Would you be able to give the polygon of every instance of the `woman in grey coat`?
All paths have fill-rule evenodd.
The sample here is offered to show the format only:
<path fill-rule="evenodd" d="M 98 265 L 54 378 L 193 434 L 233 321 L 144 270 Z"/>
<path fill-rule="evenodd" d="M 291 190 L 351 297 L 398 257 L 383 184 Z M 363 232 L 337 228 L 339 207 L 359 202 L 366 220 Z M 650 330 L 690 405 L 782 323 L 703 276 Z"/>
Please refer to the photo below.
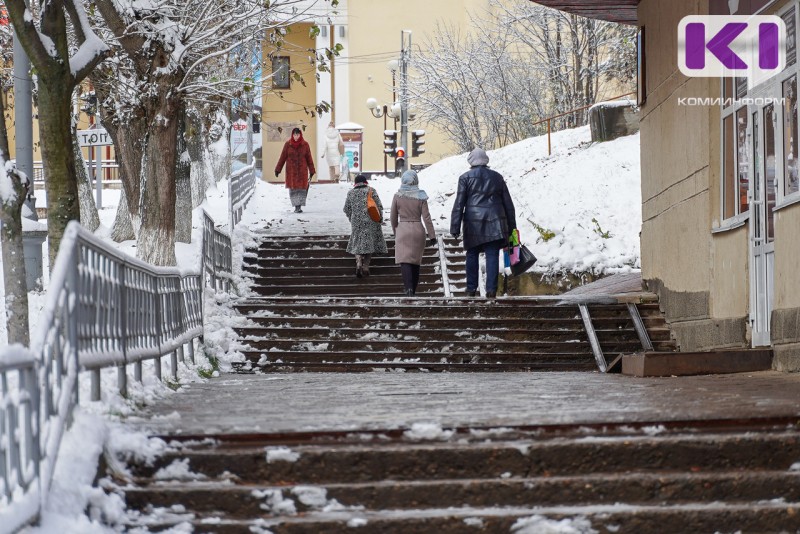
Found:
<path fill-rule="evenodd" d="M 376 191 L 368 186 L 366 176 L 362 174 L 357 176 L 354 182 L 354 187 L 348 193 L 343 211 L 351 222 L 351 233 L 347 248 L 348 253 L 355 255 L 356 261 L 356 277 L 369 276 L 369 264 L 372 254 L 384 254 L 388 252 L 386 242 L 382 232 L 381 222 L 372 221 L 367 210 L 367 198 L 369 191 L 379 210 L 383 214 L 383 207 Z"/>
<path fill-rule="evenodd" d="M 412 297 L 415 293 L 419 282 L 420 267 L 427 237 L 432 244 L 435 239 L 435 233 L 427 202 L 428 195 L 418 188 L 418 174 L 412 170 L 407 170 L 402 175 L 400 188 L 393 198 L 390 217 L 393 232 L 395 236 L 395 263 L 400 265 L 405 294 Z"/>

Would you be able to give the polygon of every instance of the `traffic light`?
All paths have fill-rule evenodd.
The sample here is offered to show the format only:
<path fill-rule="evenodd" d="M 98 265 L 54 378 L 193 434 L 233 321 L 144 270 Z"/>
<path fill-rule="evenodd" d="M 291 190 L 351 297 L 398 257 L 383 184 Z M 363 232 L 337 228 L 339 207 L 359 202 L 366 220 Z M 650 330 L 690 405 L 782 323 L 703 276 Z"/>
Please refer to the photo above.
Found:
<path fill-rule="evenodd" d="M 412 157 L 417 157 L 421 154 L 425 152 L 425 147 L 421 146 L 425 144 L 424 135 L 425 137 L 425 130 L 413 130 L 412 133 Z"/>
<path fill-rule="evenodd" d="M 255 134 L 259 134 L 261 129 L 261 119 L 260 115 L 253 114 L 252 117 L 252 132 Z"/>
<path fill-rule="evenodd" d="M 386 155 L 394 156 L 397 145 L 397 136 L 398 134 L 396 130 L 384 130 L 384 148 L 383 150 Z"/>
<path fill-rule="evenodd" d="M 396 148 L 395 153 L 395 172 L 399 173 L 403 172 L 406 168 L 405 164 L 406 158 L 406 152 L 404 147 L 401 146 Z"/>

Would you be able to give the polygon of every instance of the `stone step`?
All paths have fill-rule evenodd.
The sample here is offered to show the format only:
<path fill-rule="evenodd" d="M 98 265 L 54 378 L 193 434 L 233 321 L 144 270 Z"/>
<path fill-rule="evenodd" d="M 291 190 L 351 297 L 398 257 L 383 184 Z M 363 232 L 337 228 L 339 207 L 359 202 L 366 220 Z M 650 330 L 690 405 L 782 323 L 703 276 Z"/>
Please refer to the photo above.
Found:
<path fill-rule="evenodd" d="M 232 365 L 232 369 L 239 373 L 292 373 L 296 372 L 319 373 L 330 373 L 419 372 L 423 373 L 438 372 L 461 372 L 480 373 L 523 372 L 589 372 L 597 370 L 596 360 L 588 356 L 581 358 L 571 353 L 568 360 L 553 360 L 541 357 L 535 359 L 529 358 L 523 362 L 500 362 L 492 363 L 471 361 L 467 363 L 449 362 L 453 357 L 440 357 L 441 362 L 429 363 L 421 361 L 411 363 L 407 362 L 373 362 L 365 363 L 305 362 L 301 361 L 259 365 L 249 363 Z"/>
<path fill-rule="evenodd" d="M 229 519 L 261 516 L 270 503 L 292 501 L 295 510 L 301 514 L 329 507 L 343 506 L 351 509 L 387 510 L 476 507 L 543 506 L 558 506 L 567 502 L 572 506 L 608 505 L 619 503 L 636 506 L 704 502 L 736 502 L 782 500 L 788 502 L 800 502 L 800 472 L 764 471 L 743 473 L 734 471 L 715 473 L 700 472 L 599 474 L 567 477 L 561 476 L 527 478 L 510 476 L 488 479 L 417 481 L 383 481 L 371 483 L 329 484 L 318 486 L 264 486 L 256 484 L 231 485 L 229 480 L 218 481 L 206 480 L 193 481 L 167 480 L 125 490 L 125 500 L 129 509 L 146 511 L 150 506 L 168 507 L 190 504 L 193 512 L 203 515 L 220 514 Z"/>
<path fill-rule="evenodd" d="M 599 506 L 448 508 L 421 510 L 339 511 L 314 512 L 301 515 L 266 519 L 262 518 L 247 520 L 221 519 L 214 515 L 204 518 L 195 518 L 188 514 L 175 514 L 172 520 L 145 523 L 150 532 L 164 531 L 181 524 L 198 532 L 208 532 L 211 526 L 215 534 L 251 534 L 255 532 L 270 532 L 274 534 L 351 534 L 357 527 L 369 533 L 392 534 L 462 534 L 466 532 L 517 532 L 526 534 L 544 532 L 576 532 L 673 534 L 679 532 L 752 532 L 767 533 L 792 532 L 800 529 L 800 515 L 796 512 L 800 502 L 771 502 L 765 503 L 708 503 L 655 506 L 628 506 L 623 503 Z"/>
<path fill-rule="evenodd" d="M 496 335 L 498 330 L 547 330 L 584 331 L 582 323 L 573 318 L 537 318 L 523 319 L 501 318 L 422 318 L 409 319 L 402 317 L 390 317 L 378 316 L 370 317 L 368 324 L 360 317 L 320 317 L 260 316 L 255 312 L 247 315 L 248 321 L 263 328 L 309 328 L 316 327 L 332 329 L 349 328 L 356 324 L 362 325 L 367 329 L 375 331 L 386 329 L 412 329 L 419 331 L 440 328 L 447 329 L 478 330 Z M 644 318 L 644 323 L 651 338 L 658 337 L 669 339 L 670 331 L 659 318 Z M 629 318 L 610 318 L 600 321 L 596 328 L 600 329 L 617 330 L 622 329 L 629 330 L 633 328 Z"/>
<path fill-rule="evenodd" d="M 251 290 L 258 295 L 269 296 L 276 296 L 280 295 L 289 296 L 317 296 L 322 292 L 332 296 L 349 297 L 362 296 L 366 297 L 383 296 L 403 296 L 405 292 L 401 281 L 393 282 L 377 281 L 369 282 L 368 277 L 359 279 L 354 277 L 350 284 L 320 286 L 308 285 L 266 286 L 251 286 Z M 430 297 L 444 294 L 441 283 L 439 284 L 420 284 L 417 289 L 417 295 Z"/>
<path fill-rule="evenodd" d="M 282 300 L 265 298 L 243 300 L 234 305 L 242 313 L 249 313 L 264 310 L 271 314 L 294 316 L 301 315 L 324 315 L 341 314 L 349 316 L 356 314 L 367 314 L 371 317 L 378 313 L 382 315 L 406 318 L 514 318 L 519 319 L 532 318 L 573 318 L 580 321 L 581 315 L 577 306 L 533 303 L 524 303 L 517 299 L 501 298 L 489 300 L 478 298 L 447 299 L 437 298 L 398 299 L 394 298 L 360 300 L 356 299 L 293 299 L 288 298 Z M 628 308 L 616 306 L 589 307 L 593 323 L 608 318 L 615 319 L 624 318 L 629 320 Z"/>
<path fill-rule="evenodd" d="M 354 276 L 355 263 L 352 261 L 350 265 L 339 265 L 335 266 L 327 265 L 304 267 L 302 271 L 303 278 L 318 277 Z M 244 270 L 253 280 L 267 279 L 290 276 L 290 272 L 284 267 L 259 267 L 251 265 L 246 265 Z M 400 273 L 399 266 L 394 264 L 390 265 L 382 265 L 378 266 L 370 265 L 370 276 L 390 275 L 399 277 Z M 426 276 L 435 275 L 441 278 L 441 274 L 437 264 L 424 266 L 420 272 L 421 276 Z M 459 274 L 456 272 L 452 271 L 448 271 L 448 275 Z M 460 276 L 465 276 L 463 270 Z"/>
<path fill-rule="evenodd" d="M 242 327 L 234 329 L 239 336 L 264 339 L 275 339 L 358 340 L 367 342 L 375 338 L 390 340 L 459 341 L 491 340 L 502 341 L 570 341 L 575 340 L 584 341 L 588 338 L 583 328 L 567 329 L 499 328 L 492 331 L 484 331 L 464 328 L 450 329 L 435 327 L 423 329 L 411 327 L 393 329 L 372 321 L 369 328 L 342 327 L 338 328 L 314 327 Z M 615 340 L 627 340 L 630 336 L 630 332 L 614 329 L 612 330 L 595 330 L 604 341 Z"/>
<path fill-rule="evenodd" d="M 269 257 L 259 257 L 255 258 L 246 256 L 243 259 L 244 266 L 255 265 L 261 267 L 279 267 L 299 269 L 304 269 L 307 267 L 312 267 L 331 266 L 331 267 L 352 265 L 355 266 L 355 257 L 350 255 L 338 257 L 320 257 L 314 256 L 292 257 L 283 257 L 279 258 Z M 373 266 L 393 266 L 397 267 L 393 253 L 390 255 L 380 255 L 372 256 L 370 262 L 370 269 Z M 438 256 L 424 256 L 420 264 L 423 268 L 427 266 L 437 266 L 441 264 L 440 260 Z"/>
<path fill-rule="evenodd" d="M 235 370 L 246 372 L 284 372 L 295 370 L 326 372 L 366 372 L 386 369 L 416 371 L 470 370 L 472 365 L 475 371 L 561 371 L 596 371 L 596 362 L 592 353 L 587 349 L 586 351 L 535 353 L 528 352 L 500 353 L 473 352 L 467 353 L 378 353 L 366 351 L 262 351 L 242 350 L 245 361 L 231 364 Z"/>
<path fill-rule="evenodd" d="M 521 352 L 537 354 L 556 352 L 562 353 L 575 352 L 591 352 L 588 339 L 574 339 L 567 341 L 526 339 L 522 341 L 488 340 L 447 340 L 367 339 L 363 340 L 351 339 L 328 339 L 322 340 L 309 338 L 297 339 L 267 339 L 256 337 L 240 337 L 240 342 L 255 350 L 305 351 L 369 351 L 374 354 L 379 353 L 383 356 L 391 356 L 393 352 L 428 354 L 458 354 L 480 352 L 504 354 Z M 600 343 L 604 353 L 631 353 L 641 349 L 641 344 L 638 338 L 614 340 L 607 340 L 601 338 Z M 658 349 L 658 342 L 653 345 Z"/>
<path fill-rule="evenodd" d="M 633 434 L 606 436 L 590 431 L 585 438 L 522 439 L 514 441 L 415 441 L 408 432 L 403 439 L 384 442 L 379 435 L 370 435 L 361 443 L 317 443 L 310 441 L 300 444 L 257 446 L 258 435 L 249 443 L 169 450 L 148 465 L 145 461 L 129 460 L 128 468 L 133 476 L 147 479 L 176 462 L 185 464 L 191 472 L 213 479 L 231 478 L 237 482 L 270 485 L 308 485 L 375 482 L 384 480 L 411 481 L 465 479 L 496 479 L 504 476 L 521 477 L 583 476 L 591 474 L 632 472 L 657 473 L 671 472 L 706 473 L 736 470 L 758 470 L 795 472 L 800 452 L 800 433 L 793 431 L 706 433 L 673 433 L 653 428 L 654 436 Z"/>
<path fill-rule="evenodd" d="M 295 285 L 301 282 L 308 285 L 312 285 L 322 289 L 327 285 L 335 287 L 343 285 L 353 284 L 356 280 L 355 268 L 351 267 L 340 273 L 327 273 L 311 274 L 305 269 L 301 276 L 283 270 L 272 276 L 265 276 L 261 275 L 252 277 L 253 285 L 263 287 L 289 285 Z M 402 285 L 402 278 L 399 268 L 388 271 L 382 268 L 379 272 L 370 268 L 370 274 L 358 283 L 393 283 Z M 441 275 L 432 270 L 428 272 L 421 272 L 419 278 L 419 284 L 436 284 L 441 285 L 442 281 Z"/>

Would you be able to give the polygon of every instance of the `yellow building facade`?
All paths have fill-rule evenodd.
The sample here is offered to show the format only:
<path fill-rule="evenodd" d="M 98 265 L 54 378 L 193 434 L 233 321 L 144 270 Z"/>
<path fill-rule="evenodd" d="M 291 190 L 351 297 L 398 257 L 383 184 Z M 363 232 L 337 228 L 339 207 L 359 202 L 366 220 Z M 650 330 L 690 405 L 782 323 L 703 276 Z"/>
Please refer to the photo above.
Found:
<path fill-rule="evenodd" d="M 412 43 L 411 54 L 441 24 L 452 26 L 466 32 L 471 25 L 470 14 L 478 15 L 491 11 L 490 0 L 453 0 L 446 2 L 432 2 L 424 0 L 408 0 L 398 3 L 381 0 L 341 0 L 335 10 L 320 10 L 311 20 L 323 30 L 314 38 L 309 36 L 310 24 L 295 24 L 285 36 L 288 46 L 277 52 L 266 42 L 264 48 L 264 75 L 271 75 L 272 55 L 288 57 L 290 68 L 303 75 L 306 85 L 291 79 L 289 89 L 277 89 L 269 78 L 264 83 L 262 131 L 264 179 L 277 181 L 273 171 L 284 142 L 288 139 L 293 126 L 304 128 L 304 137 L 311 147 L 318 173 L 314 180 L 329 180 L 327 165 L 320 158 L 324 148 L 324 133 L 331 119 L 338 126 L 351 126 L 362 130 L 362 151 L 358 156 L 359 171 L 384 172 L 383 136 L 384 118 L 375 118 L 365 103 L 370 98 L 375 98 L 380 108 L 399 99 L 400 75 L 387 67 L 388 60 L 400 58 L 402 30 L 410 30 Z M 409 130 L 425 129 L 425 154 L 408 160 L 412 164 L 429 164 L 454 153 L 456 145 L 437 129 L 418 120 L 411 120 Z M 314 73 L 308 62 L 309 48 L 320 49 L 338 42 L 343 46 L 342 54 L 333 60 L 331 73 L 319 73 L 319 81 L 314 83 Z M 315 104 L 322 101 L 331 103 L 331 112 L 312 117 L 307 111 Z M 386 122 L 387 129 L 395 129 L 394 120 L 389 117 Z M 391 157 L 386 163 L 389 171 L 394 170 L 394 161 Z M 275 62 L 275 69 L 280 68 L 281 62 Z M 393 77 L 396 95 L 393 99 Z M 412 149 L 405 146 L 409 155 Z"/>

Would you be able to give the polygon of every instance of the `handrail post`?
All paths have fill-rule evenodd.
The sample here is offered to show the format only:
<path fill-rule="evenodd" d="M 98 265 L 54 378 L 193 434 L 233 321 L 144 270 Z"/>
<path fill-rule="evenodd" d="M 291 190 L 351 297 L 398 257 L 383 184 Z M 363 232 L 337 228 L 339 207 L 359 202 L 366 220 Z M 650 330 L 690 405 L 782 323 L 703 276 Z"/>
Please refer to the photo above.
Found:
<path fill-rule="evenodd" d="M 124 262 L 120 266 L 120 321 L 121 343 L 121 349 L 123 356 L 123 362 L 121 366 L 118 366 L 118 384 L 120 395 L 125 398 L 128 396 L 127 371 L 127 338 L 128 334 L 127 327 L 127 318 L 128 310 L 127 301 L 126 274 L 126 266 Z"/>
<path fill-rule="evenodd" d="M 156 328 L 156 333 L 158 349 L 158 355 L 154 360 L 154 365 L 155 375 L 160 382 L 162 378 L 161 359 L 163 355 L 161 347 L 162 339 L 162 331 L 161 324 L 162 318 L 161 301 L 159 279 L 158 275 L 153 275 L 153 282 L 155 298 L 155 314 L 156 318 L 155 322 Z"/>
<path fill-rule="evenodd" d="M 547 131 L 548 151 L 548 156 L 552 155 L 551 146 L 551 120 L 549 117 L 547 120 Z"/>

